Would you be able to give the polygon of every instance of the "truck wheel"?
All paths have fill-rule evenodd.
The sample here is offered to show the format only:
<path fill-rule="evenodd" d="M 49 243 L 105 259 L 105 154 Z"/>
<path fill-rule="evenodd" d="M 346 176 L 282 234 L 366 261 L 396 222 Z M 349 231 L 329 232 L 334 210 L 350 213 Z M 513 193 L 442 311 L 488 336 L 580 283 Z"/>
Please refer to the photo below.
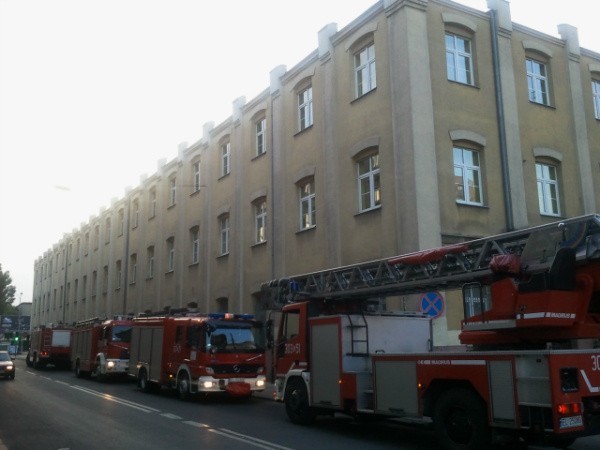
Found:
<path fill-rule="evenodd" d="M 308 396 L 305 384 L 302 380 L 298 379 L 288 381 L 285 393 L 285 404 L 287 414 L 292 423 L 304 425 L 310 424 L 315 421 L 316 415 L 309 405 Z"/>
<path fill-rule="evenodd" d="M 491 434 L 488 426 L 486 407 L 479 397 L 471 390 L 462 388 L 448 390 L 440 396 L 434 408 L 433 421 L 436 434 L 439 442 L 446 450 L 475 450 L 488 448 L 491 440 Z"/>
<path fill-rule="evenodd" d="M 191 398 L 190 386 L 191 388 L 189 378 L 187 374 L 183 374 L 177 378 L 177 388 L 178 394 L 180 399 L 187 400 Z"/>
<path fill-rule="evenodd" d="M 143 392 L 147 393 L 151 392 L 151 383 L 149 382 L 147 373 L 145 369 L 141 369 L 138 375 L 138 386 Z"/>
<path fill-rule="evenodd" d="M 83 372 L 81 370 L 80 366 L 80 362 L 78 359 L 75 364 L 75 370 L 74 368 L 75 376 L 78 378 L 83 378 L 84 376 Z"/>
<path fill-rule="evenodd" d="M 26 358 L 26 364 L 28 367 L 32 367 L 33 366 L 30 353 L 28 351 Z"/>
<path fill-rule="evenodd" d="M 32 364 L 34 369 L 39 370 L 42 368 L 37 354 L 34 354 L 33 362 Z"/>

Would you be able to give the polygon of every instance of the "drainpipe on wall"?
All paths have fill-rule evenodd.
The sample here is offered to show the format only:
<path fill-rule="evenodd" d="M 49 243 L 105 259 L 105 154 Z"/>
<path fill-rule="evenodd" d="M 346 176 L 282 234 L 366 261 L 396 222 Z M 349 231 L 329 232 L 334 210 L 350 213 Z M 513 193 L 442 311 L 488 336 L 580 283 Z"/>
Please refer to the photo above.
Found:
<path fill-rule="evenodd" d="M 510 184 L 508 162 L 508 157 L 506 133 L 506 129 L 500 72 L 500 66 L 498 44 L 498 31 L 496 15 L 496 10 L 490 9 L 491 38 L 494 80 L 499 136 L 500 154 L 502 173 L 504 200 L 504 205 L 506 217 L 506 230 L 510 231 L 514 230 L 513 206 L 512 205 Z"/>

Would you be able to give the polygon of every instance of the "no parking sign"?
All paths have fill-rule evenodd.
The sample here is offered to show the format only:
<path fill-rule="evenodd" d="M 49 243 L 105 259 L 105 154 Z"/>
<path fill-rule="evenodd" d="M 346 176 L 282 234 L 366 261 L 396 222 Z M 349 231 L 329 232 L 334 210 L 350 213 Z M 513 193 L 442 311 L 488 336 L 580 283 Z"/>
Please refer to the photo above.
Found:
<path fill-rule="evenodd" d="M 420 310 L 427 315 L 432 318 L 437 318 L 444 314 L 445 308 L 445 301 L 443 297 L 438 291 L 434 291 L 423 294 L 420 299 Z"/>

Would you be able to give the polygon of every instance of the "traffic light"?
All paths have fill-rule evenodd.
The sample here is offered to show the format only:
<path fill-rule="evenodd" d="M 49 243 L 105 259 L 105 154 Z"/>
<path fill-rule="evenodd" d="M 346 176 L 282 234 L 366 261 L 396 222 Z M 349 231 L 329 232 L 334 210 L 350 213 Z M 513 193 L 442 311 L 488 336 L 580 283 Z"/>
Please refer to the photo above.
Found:
<path fill-rule="evenodd" d="M 16 343 L 18 343 L 20 339 L 19 333 L 18 332 L 14 334 L 13 341 Z"/>

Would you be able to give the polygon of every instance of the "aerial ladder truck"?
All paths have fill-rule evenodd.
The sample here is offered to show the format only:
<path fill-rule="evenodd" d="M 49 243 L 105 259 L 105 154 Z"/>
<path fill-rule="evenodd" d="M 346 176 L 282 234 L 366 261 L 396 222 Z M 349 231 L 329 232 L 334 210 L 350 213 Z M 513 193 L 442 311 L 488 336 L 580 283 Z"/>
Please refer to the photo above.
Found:
<path fill-rule="evenodd" d="M 600 215 L 589 215 L 424 251 L 269 281 L 261 285 L 264 294 L 281 312 L 273 353 L 276 399 L 284 403 L 291 422 L 308 425 L 319 415 L 341 412 L 357 417 L 369 416 L 431 426 L 443 449 L 484 450 L 493 441 L 545 442 L 564 449 L 578 437 L 600 433 Z M 460 346 L 445 349 L 434 345 L 430 318 L 419 312 L 389 312 L 380 307 L 382 298 L 462 288 L 464 316 L 459 336 Z"/>

